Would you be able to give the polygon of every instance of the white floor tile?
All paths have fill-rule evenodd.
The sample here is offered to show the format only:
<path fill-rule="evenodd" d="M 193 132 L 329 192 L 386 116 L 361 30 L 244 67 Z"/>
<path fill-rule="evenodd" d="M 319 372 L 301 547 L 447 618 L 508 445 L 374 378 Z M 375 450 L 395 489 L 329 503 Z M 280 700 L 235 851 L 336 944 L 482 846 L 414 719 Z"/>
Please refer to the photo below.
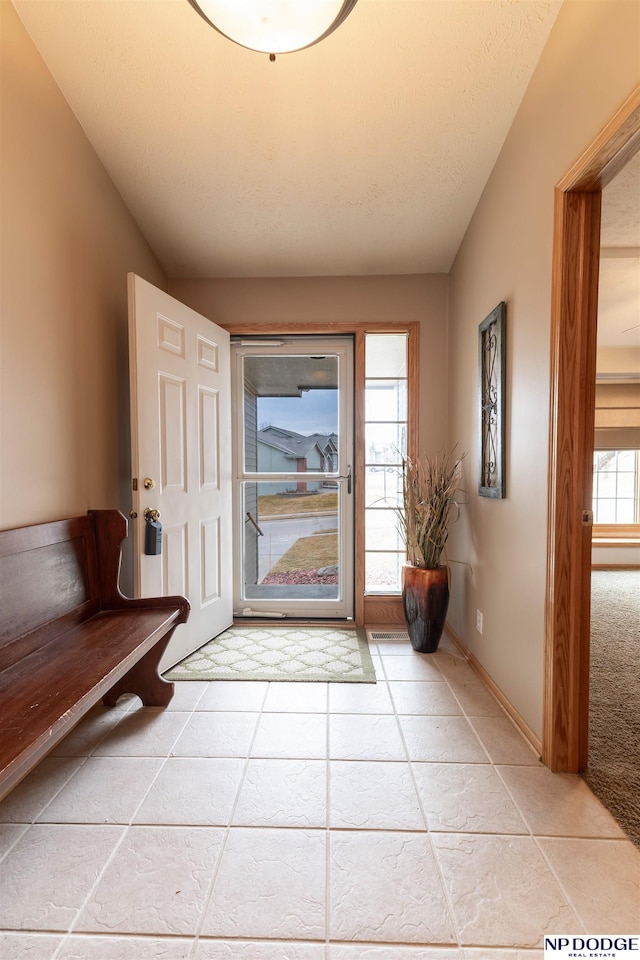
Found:
<path fill-rule="evenodd" d="M 390 655 L 382 657 L 384 674 L 388 680 L 429 681 L 443 681 L 443 676 L 436 661 L 426 655 L 414 653 L 410 655 Z"/>
<path fill-rule="evenodd" d="M 248 763 L 233 818 L 233 825 L 252 826 L 273 826 L 322 827 L 326 826 L 327 765 L 325 760 L 300 760 L 252 759 Z"/>
<path fill-rule="evenodd" d="M 94 756 L 162 757 L 167 755 L 191 715 L 185 712 L 171 712 L 158 709 L 142 707 L 126 714 L 117 725 L 108 734 L 97 747 Z"/>
<path fill-rule="evenodd" d="M 73 935 L 65 943 L 57 960 L 189 960 L 193 944 L 192 939 L 134 937 Z"/>
<path fill-rule="evenodd" d="M 287 941 L 270 941 L 212 940 L 200 939 L 193 960 L 327 960 L 326 944 L 317 944 Z"/>
<path fill-rule="evenodd" d="M 123 828 L 114 826 L 37 824 L 28 829 L 2 862 L 2 883 L 0 887 L 0 917 L 4 929 L 65 931 L 69 929 L 85 899 L 122 835 Z"/>
<path fill-rule="evenodd" d="M 423 763 L 412 763 L 412 768 L 427 821 L 430 830 L 463 833 L 483 833 L 524 834 L 528 832 L 525 824 L 498 775 L 491 764 Z"/>
<path fill-rule="evenodd" d="M 439 682 L 390 681 L 389 686 L 395 709 L 398 714 L 429 715 L 462 715 L 462 709 L 446 683 Z"/>
<path fill-rule="evenodd" d="M 268 687 L 268 682 L 252 681 L 209 681 L 204 694 L 199 701 L 196 710 L 201 711 L 238 711 L 242 712 L 261 711 Z"/>
<path fill-rule="evenodd" d="M 527 837 L 479 836 L 440 833 L 431 835 L 451 902 L 462 945 L 541 947 L 545 934 L 581 932 L 579 920 L 569 905 L 533 839 Z"/>
<path fill-rule="evenodd" d="M 85 757 L 91 755 L 96 748 L 123 718 L 128 711 L 117 708 L 108 708 L 98 705 L 91 710 L 79 723 L 58 745 L 48 756 L 53 757 Z M 128 707 L 132 706 L 128 702 Z"/>
<path fill-rule="evenodd" d="M 455 943 L 455 935 L 428 835 L 424 833 L 345 832 L 331 833 L 330 844 L 330 937 L 335 940 L 350 941 L 377 941 L 433 943 Z"/>
<path fill-rule="evenodd" d="M 139 805 L 161 767 L 163 761 L 159 758 L 92 757 L 87 760 L 39 817 L 39 822 L 56 823 L 106 823 L 129 824 Z"/>
<path fill-rule="evenodd" d="M 506 717 L 471 717 L 469 720 L 494 764 L 510 764 L 540 766 L 539 758 L 515 726 L 511 720 Z"/>
<path fill-rule="evenodd" d="M 544 950 L 494 949 L 483 947 L 481 948 L 467 948 L 462 952 L 463 960 L 544 960 Z"/>
<path fill-rule="evenodd" d="M 343 715 L 334 715 L 330 717 L 329 750 L 331 759 L 403 761 L 407 758 L 395 716 Z"/>
<path fill-rule="evenodd" d="M 189 712 L 196 708 L 203 695 L 207 690 L 209 684 L 205 681 L 174 681 L 174 693 L 173 697 L 168 705 L 165 709 L 170 711 Z"/>
<path fill-rule="evenodd" d="M 640 912 L 640 855 L 578 777 L 550 774 L 447 637 L 434 655 L 418 655 L 406 644 L 382 644 L 375 654 L 378 684 L 285 684 L 245 681 L 179 682 L 168 710 L 143 709 L 137 697 L 122 698 L 115 710 L 96 707 L 0 806 L 0 960 L 88 960 L 541 960 L 544 932 L 635 933 Z"/>
<path fill-rule="evenodd" d="M 10 960 L 52 960 L 56 951 L 63 940 L 63 936 L 53 936 L 45 934 L 36 934 L 8 933 L 4 934 L 0 933 L 0 957 Z"/>
<path fill-rule="evenodd" d="M 246 829 L 238 827 L 230 831 L 221 860 L 209 906 L 203 923 L 202 934 L 224 938 L 287 939 L 325 939 L 325 892 L 326 836 L 324 831 L 273 829 Z"/>
<path fill-rule="evenodd" d="M 640 929 L 640 851 L 628 841 L 553 838 L 539 840 L 543 852 L 548 858 L 568 897 L 582 921 L 587 934 L 637 933 Z"/>
<path fill-rule="evenodd" d="M 235 798 L 242 778 L 245 762 L 242 758 L 180 758 L 174 757 L 167 760 L 136 815 L 135 822 L 139 824 L 172 824 L 212 826 L 226 826 L 229 822 Z"/>
<path fill-rule="evenodd" d="M 539 835 L 555 835 L 567 837 L 605 837 L 625 839 L 625 835 L 612 816 L 602 805 L 579 775 L 563 774 L 554 774 L 543 766 L 506 766 L 497 768 L 512 795 L 532 833 Z"/>
<path fill-rule="evenodd" d="M 461 655 L 457 654 L 453 654 L 442 651 L 434 654 L 433 658 L 441 673 L 449 682 L 456 683 L 464 683 L 477 682 L 478 676 Z"/>
<path fill-rule="evenodd" d="M 330 761 L 330 826 L 334 828 L 367 829 L 384 829 L 425 830 L 425 825 L 408 763 L 387 762 L 384 766 L 384 776 L 380 775 L 380 763 L 361 761 Z"/>
<path fill-rule="evenodd" d="M 302 682 L 272 682 L 269 686 L 263 708 L 265 712 L 326 713 L 328 705 L 328 683 Z"/>
<path fill-rule="evenodd" d="M 83 761 L 82 758 L 57 758 L 47 757 L 7 796 L 0 803 L 0 822 L 12 822 L 29 823 L 35 820 L 45 807 L 78 769 Z"/>
<path fill-rule="evenodd" d="M 489 759 L 468 721 L 463 717 L 401 716 L 400 723 L 410 759 L 419 761 L 465 763 L 488 763 Z"/>
<path fill-rule="evenodd" d="M 329 705 L 332 713 L 359 714 L 393 714 L 393 706 L 389 694 L 388 683 L 381 681 L 374 684 L 364 684 L 334 683 L 329 685 Z"/>
<path fill-rule="evenodd" d="M 164 827 L 135 826 L 130 828 L 80 916 L 77 926 L 77 932 L 101 932 L 158 935 L 182 935 L 195 934 L 207 893 L 224 837 L 224 831 L 216 828 Z"/>
<path fill-rule="evenodd" d="M 491 716 L 504 718 L 506 714 L 496 699 L 482 683 L 479 679 L 471 680 L 467 682 L 458 682 L 454 679 L 449 681 L 449 687 L 467 716 Z"/>
<path fill-rule="evenodd" d="M 330 944 L 329 960 L 464 960 L 463 953 L 456 947 L 441 946 L 434 948 L 419 946 L 368 945 L 364 944 L 353 945 L 343 944 Z"/>
<path fill-rule="evenodd" d="M 15 843 L 16 844 L 20 836 L 29 828 L 24 824 L 0 824 L 0 858 L 4 857 Z M 0 916 L 0 925 L 3 922 Z"/>
<path fill-rule="evenodd" d="M 252 750 L 252 758 L 292 759 L 325 759 L 327 754 L 327 718 L 325 714 L 287 714 L 265 713 L 261 716 Z"/>
<path fill-rule="evenodd" d="M 409 656 L 413 656 L 413 651 L 407 636 L 406 640 L 399 640 L 378 641 L 374 647 L 379 655 L 384 656 L 396 655 Z"/>
<path fill-rule="evenodd" d="M 258 720 L 258 714 L 249 712 L 214 712 L 197 712 L 192 715 L 175 744 L 171 756 L 202 758 L 213 757 L 247 757 Z"/>

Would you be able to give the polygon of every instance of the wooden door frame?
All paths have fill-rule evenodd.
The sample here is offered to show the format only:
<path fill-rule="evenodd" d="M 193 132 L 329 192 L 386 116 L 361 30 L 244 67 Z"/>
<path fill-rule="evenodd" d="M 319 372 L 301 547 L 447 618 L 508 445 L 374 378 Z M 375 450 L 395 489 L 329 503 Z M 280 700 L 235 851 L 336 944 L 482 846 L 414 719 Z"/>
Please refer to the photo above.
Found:
<path fill-rule="evenodd" d="M 365 334 L 393 334 L 406 333 L 408 337 L 407 357 L 408 419 L 407 453 L 414 457 L 418 449 L 419 327 L 419 321 L 380 323 L 371 323 L 332 321 L 324 324 L 283 322 L 282 324 L 244 323 L 221 324 L 233 337 L 328 336 L 352 336 L 354 340 L 354 409 L 355 481 L 354 485 L 355 505 L 355 527 L 354 550 L 355 560 L 354 583 L 354 618 L 356 626 L 397 623 L 405 623 L 401 595 L 385 595 L 365 596 L 364 537 L 365 480 L 364 475 L 365 451 L 364 433 L 359 428 L 365 419 L 365 393 L 364 386 Z"/>
<path fill-rule="evenodd" d="M 592 525 L 583 519 L 583 511 L 591 511 L 595 387 L 601 191 L 640 148 L 640 86 L 636 88 L 555 188 L 554 239 L 551 316 L 551 384 L 549 490 L 543 727 L 543 760 L 553 771 L 579 772 L 587 763 L 588 732 L 591 550 Z"/>

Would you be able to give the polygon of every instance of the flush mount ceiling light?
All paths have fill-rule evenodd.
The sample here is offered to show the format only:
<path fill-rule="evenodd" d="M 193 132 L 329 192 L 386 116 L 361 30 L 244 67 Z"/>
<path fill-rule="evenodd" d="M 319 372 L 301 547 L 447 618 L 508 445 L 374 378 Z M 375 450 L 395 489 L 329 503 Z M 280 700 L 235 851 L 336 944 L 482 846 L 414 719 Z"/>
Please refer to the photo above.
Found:
<path fill-rule="evenodd" d="M 215 30 L 234 42 L 249 49 L 270 54 L 275 60 L 275 54 L 292 52 L 306 48 L 324 39 L 342 23 L 356 5 L 357 0 L 196 0 L 188 0 L 194 8 Z"/>

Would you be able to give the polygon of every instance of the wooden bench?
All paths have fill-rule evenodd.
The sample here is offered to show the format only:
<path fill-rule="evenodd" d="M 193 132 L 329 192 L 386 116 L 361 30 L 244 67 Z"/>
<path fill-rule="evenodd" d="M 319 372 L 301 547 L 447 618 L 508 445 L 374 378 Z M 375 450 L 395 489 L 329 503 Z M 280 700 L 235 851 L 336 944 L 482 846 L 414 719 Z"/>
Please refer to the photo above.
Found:
<path fill-rule="evenodd" d="M 138 695 L 146 706 L 166 707 L 173 695 L 174 686 L 158 674 L 159 661 L 177 625 L 188 620 L 190 603 L 184 598 L 127 599 L 118 588 L 122 541 L 127 534 L 127 521 L 118 510 L 102 510 L 62 521 L 0 531 L 0 798 L 16 785 L 80 720 L 99 700 L 112 707 L 123 693 Z"/>

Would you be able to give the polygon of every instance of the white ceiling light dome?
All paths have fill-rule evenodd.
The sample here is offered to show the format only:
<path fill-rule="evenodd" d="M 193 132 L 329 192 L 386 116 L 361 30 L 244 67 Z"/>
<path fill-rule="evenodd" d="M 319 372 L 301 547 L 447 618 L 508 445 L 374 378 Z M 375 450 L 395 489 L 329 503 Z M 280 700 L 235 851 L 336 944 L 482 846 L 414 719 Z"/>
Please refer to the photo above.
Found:
<path fill-rule="evenodd" d="M 242 46 L 256 51 L 272 54 L 292 52 L 306 48 L 324 39 L 343 22 L 356 5 L 357 0 L 188 0 L 197 12 L 215 29 L 229 39 Z"/>

